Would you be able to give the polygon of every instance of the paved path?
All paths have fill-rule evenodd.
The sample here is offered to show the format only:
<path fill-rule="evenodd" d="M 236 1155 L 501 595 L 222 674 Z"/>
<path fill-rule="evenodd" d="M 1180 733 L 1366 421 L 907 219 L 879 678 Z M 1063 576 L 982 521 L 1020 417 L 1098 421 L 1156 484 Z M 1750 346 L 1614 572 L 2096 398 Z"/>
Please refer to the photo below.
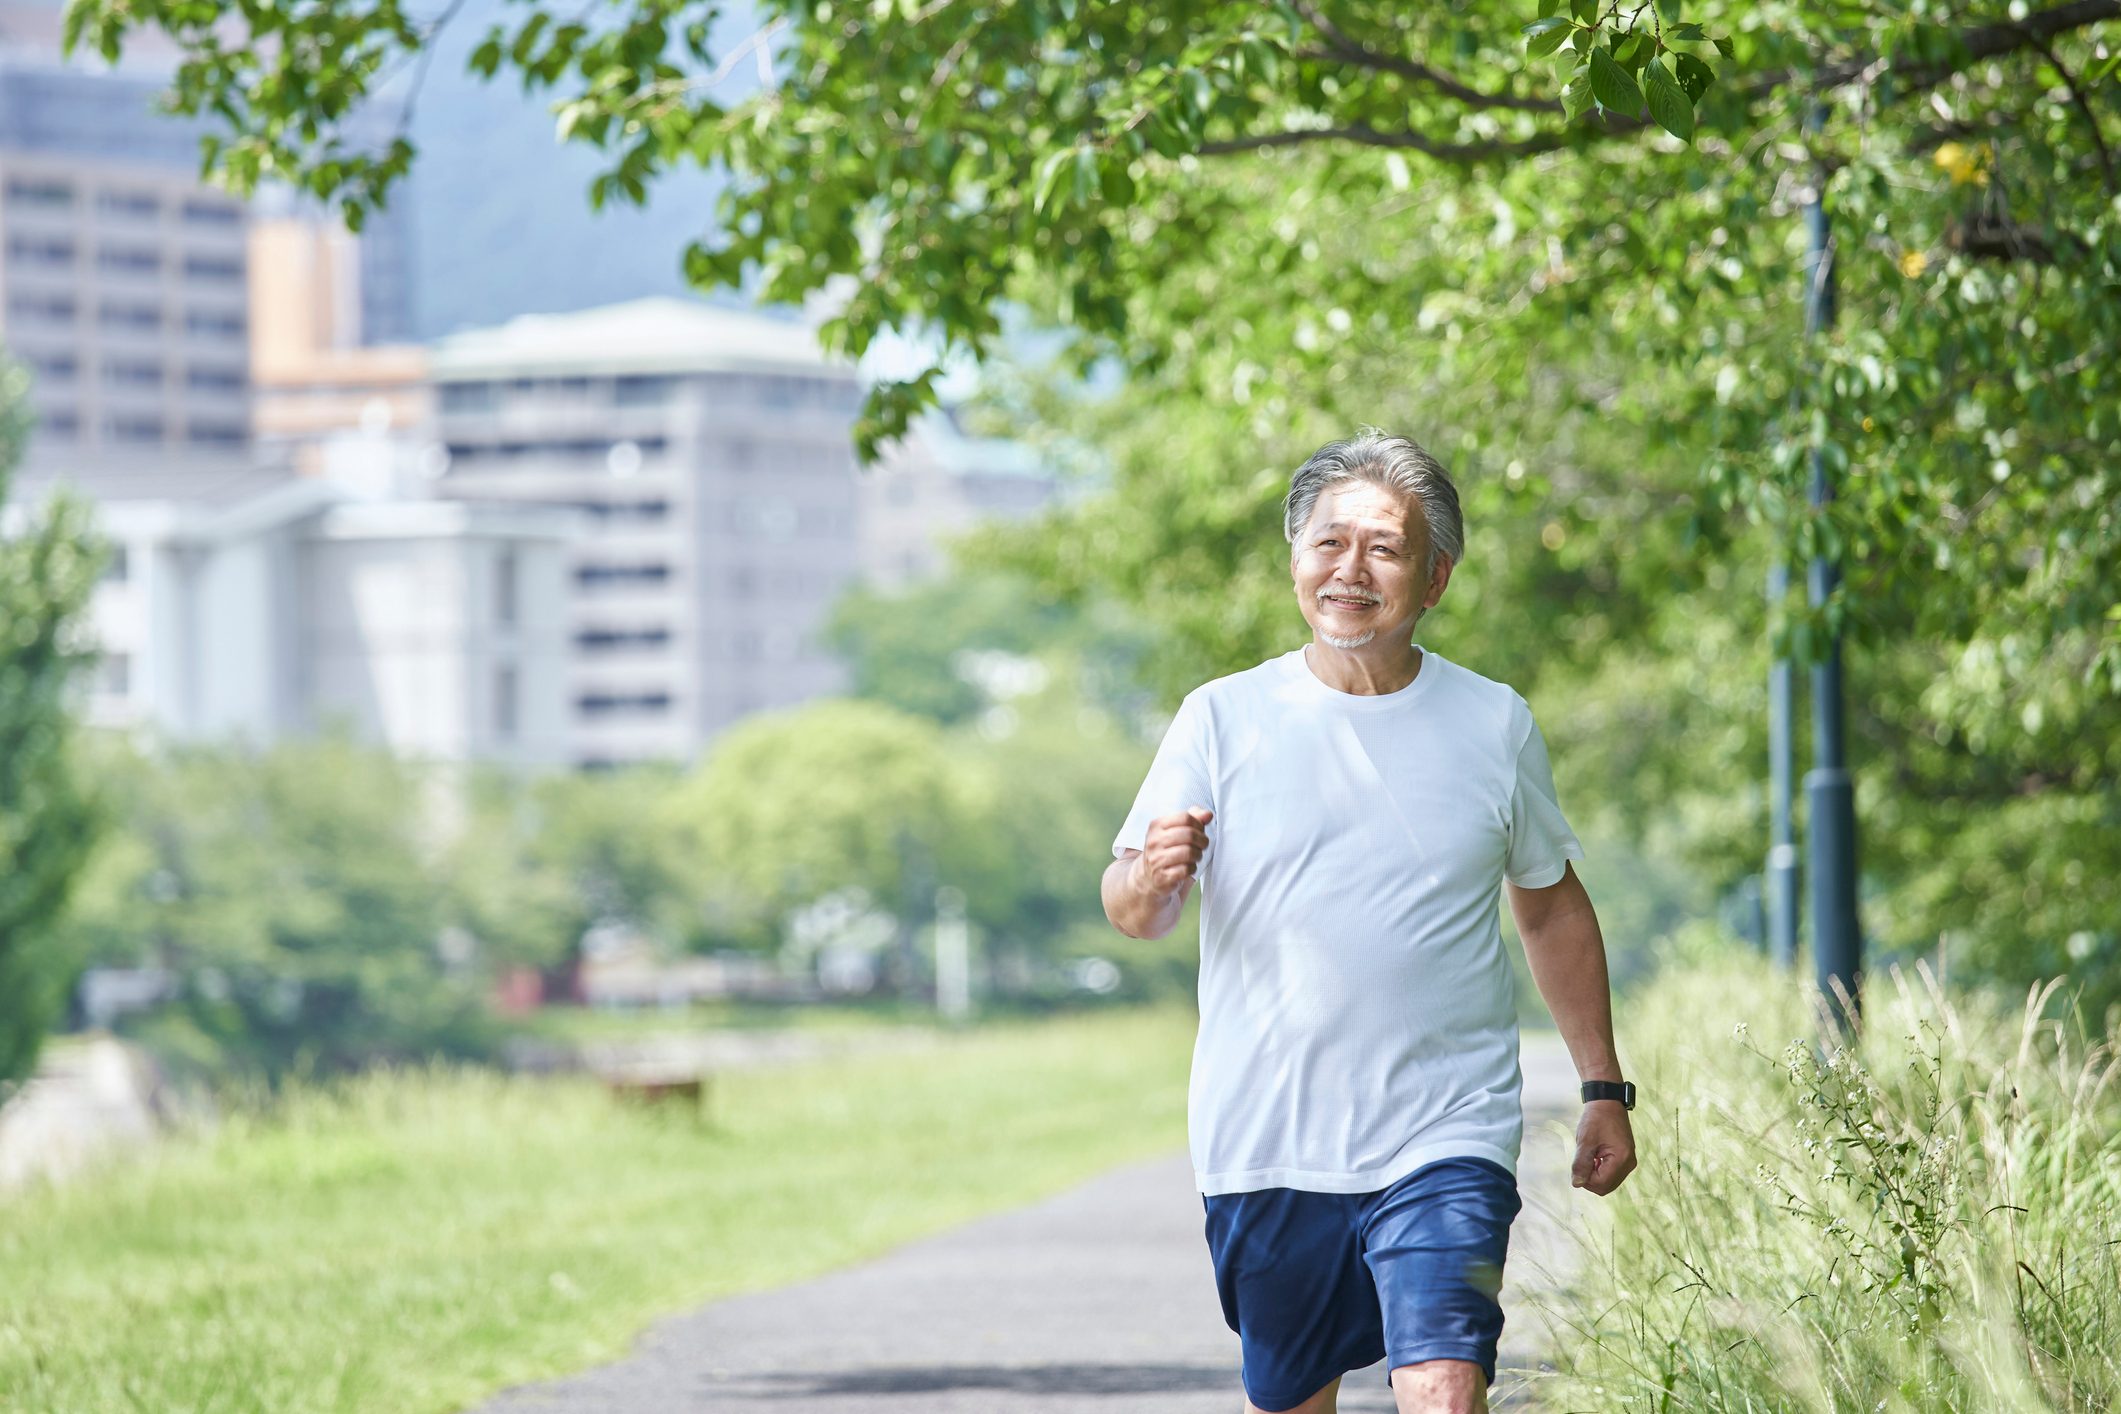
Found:
<path fill-rule="evenodd" d="M 548 1384 L 518 1388 L 485 1405 L 480 1414 L 968 1414 L 1234 1414 L 1241 1409 L 1238 1342 L 1223 1322 L 1210 1275 L 1200 1199 L 1183 1152 L 1117 1170 L 1038 1205 L 989 1217 L 798 1286 L 727 1299 L 658 1324 L 618 1363 Z M 1504 1296 L 1508 1319 L 1497 1394 L 1504 1404 L 1523 1378 L 1508 1371 L 1532 1367 L 1542 1332 L 1525 1311 L 1524 1292 L 1569 1264 L 1570 1239 L 1596 1201 L 1567 1187 L 1568 1152 L 1549 1126 L 1575 1115 L 1573 1068 L 1553 1037 L 1532 1036 L 1526 1047 L 1527 1140 L 1519 1174 L 1527 1209 L 1514 1230 Z M 1343 1381 L 1340 1408 L 1353 1414 L 1393 1410 L 1382 1362 Z"/>

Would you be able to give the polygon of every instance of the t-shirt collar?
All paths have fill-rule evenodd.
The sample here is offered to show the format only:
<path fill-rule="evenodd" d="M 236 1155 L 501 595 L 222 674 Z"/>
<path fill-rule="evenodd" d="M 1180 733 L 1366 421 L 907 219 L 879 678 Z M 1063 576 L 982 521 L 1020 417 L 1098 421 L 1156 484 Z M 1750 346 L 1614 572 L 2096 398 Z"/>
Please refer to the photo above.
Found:
<path fill-rule="evenodd" d="M 1331 687 L 1316 676 L 1306 660 L 1305 648 L 1301 646 L 1282 656 L 1287 671 L 1310 693 L 1321 699 L 1358 711 L 1384 710 L 1404 705 L 1421 695 L 1438 674 L 1441 657 L 1416 641 L 1413 645 L 1421 654 L 1419 671 L 1411 682 L 1394 692 L 1379 694 L 1353 694 Z"/>

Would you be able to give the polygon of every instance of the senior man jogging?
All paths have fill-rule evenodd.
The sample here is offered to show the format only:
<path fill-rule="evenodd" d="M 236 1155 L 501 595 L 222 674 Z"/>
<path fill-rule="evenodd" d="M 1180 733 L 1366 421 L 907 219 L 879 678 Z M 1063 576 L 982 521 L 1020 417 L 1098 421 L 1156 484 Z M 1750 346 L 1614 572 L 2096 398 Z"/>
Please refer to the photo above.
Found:
<path fill-rule="evenodd" d="M 1411 641 L 1420 616 L 1440 601 L 1465 544 L 1457 491 L 1443 468 L 1413 441 L 1372 431 L 1321 449 L 1294 474 L 1284 509 L 1295 595 L 1313 636 L 1302 647 L 1196 689 L 1183 700 L 1118 837 L 1102 885 L 1107 917 L 1130 937 L 1168 934 L 1197 877 L 1201 887 L 1200 1021 L 1189 1092 L 1190 1146 L 1223 1313 L 1240 1336 L 1246 1410 L 1332 1414 L 1341 1376 L 1385 1358 L 1400 1411 L 1484 1411 L 1502 1324 L 1498 1296 L 1510 1225 L 1522 1205 L 1513 1179 L 1523 1131 L 1513 981 L 1500 933 L 1498 895 L 1504 883 L 1531 968 L 1586 1086 L 1572 1181 L 1604 1196 L 1635 1166 L 1626 1087 L 1614 1051 L 1605 954 L 1591 903 L 1567 861 L 1583 854 L 1558 805 L 1543 739 L 1522 696 Z"/>

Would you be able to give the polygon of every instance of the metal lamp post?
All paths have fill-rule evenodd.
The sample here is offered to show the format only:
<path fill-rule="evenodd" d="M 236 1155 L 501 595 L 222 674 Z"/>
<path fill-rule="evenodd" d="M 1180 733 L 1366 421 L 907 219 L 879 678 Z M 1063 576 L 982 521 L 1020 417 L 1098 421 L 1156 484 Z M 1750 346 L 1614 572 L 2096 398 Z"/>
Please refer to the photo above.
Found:
<path fill-rule="evenodd" d="M 1859 1014 L 1862 941 L 1856 901 L 1856 827 L 1852 786 L 1845 759 L 1841 634 L 1833 632 L 1824 655 L 1812 663 L 1813 767 L 1805 776 L 1810 907 L 1817 984 L 1841 1027 L 1853 1027 Z M 1824 173 L 1817 173 L 1804 205 L 1808 235 L 1806 321 L 1807 339 L 1820 337 L 1836 318 L 1832 248 L 1823 200 Z M 1808 573 L 1808 601 L 1815 608 L 1825 603 L 1840 580 L 1837 569 L 1824 553 L 1814 555 Z M 1814 446 L 1810 459 L 1809 502 L 1817 512 L 1835 496 L 1820 450 Z M 1816 137 L 1823 125 L 1824 104 L 1815 104 L 1807 118 L 1806 131 Z M 1848 1011 L 1840 1010 L 1839 992 L 1848 995 Z"/>

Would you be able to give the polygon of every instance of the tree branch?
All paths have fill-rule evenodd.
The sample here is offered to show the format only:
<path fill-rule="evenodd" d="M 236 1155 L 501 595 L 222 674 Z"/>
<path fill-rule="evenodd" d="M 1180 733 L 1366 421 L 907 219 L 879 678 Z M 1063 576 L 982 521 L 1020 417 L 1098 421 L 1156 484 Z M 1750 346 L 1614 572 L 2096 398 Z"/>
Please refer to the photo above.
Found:
<path fill-rule="evenodd" d="M 1252 135 L 1202 144 L 1197 155 L 1218 156 L 1325 141 L 1349 141 L 1364 145 L 1417 151 L 1440 160 L 1470 164 L 1494 159 L 1529 156 L 1563 147 L 1578 137 L 1605 135 L 1591 129 L 1551 132 L 1516 140 L 1493 140 L 1467 143 L 1438 141 L 1418 132 L 1380 130 L 1363 123 L 1337 127 L 1292 130 Z M 1630 123 L 1630 129 L 1642 127 L 1641 123 Z"/>
<path fill-rule="evenodd" d="M 1751 103 L 1797 80 L 1821 92 L 1848 84 L 1889 78 L 1900 95 L 1923 92 L 1963 70 L 1963 64 L 2044 45 L 2052 36 L 2121 16 L 2121 0 L 2078 0 L 2026 18 L 1972 29 L 1960 37 L 1966 61 L 1946 64 L 1890 63 L 1874 55 L 1826 66 L 1807 74 L 1789 68 L 1758 76 L 1737 91 L 1744 101 Z M 1418 132 L 1381 130 L 1362 124 L 1257 134 L 1202 144 L 1197 155 L 1218 156 L 1332 140 L 1414 151 L 1442 160 L 1467 164 L 1535 155 L 1576 143 L 1639 133 L 1651 124 L 1608 112 L 1603 129 L 1578 124 L 1526 138 L 1465 143 L 1440 140 Z M 1295 9 L 1326 37 L 1331 53 L 1321 55 L 1420 79 L 1476 108 L 1520 107 L 1534 101 L 1481 93 L 1422 65 L 1365 49 L 1346 37 L 1307 0 L 1296 0 Z M 1541 102 L 1537 111 L 1557 111 L 1560 105 Z M 2107 157 L 2103 137 L 2098 140 L 2103 159 Z"/>
<path fill-rule="evenodd" d="M 1559 101 L 1479 91 L 1418 61 L 1368 48 L 1339 29 L 1314 2 L 1294 0 L 1293 7 L 1326 41 L 1326 50 L 1301 52 L 1295 57 L 1318 60 L 1336 60 L 1359 67 L 1400 75 L 1425 84 L 1476 109 L 1504 109 L 1557 114 L 1564 110 Z"/>
<path fill-rule="evenodd" d="M 2111 153 L 2105 141 L 2099 121 L 2075 77 L 2062 62 L 2051 45 L 2044 38 L 2034 40 L 2035 45 L 2055 69 L 2087 124 L 2098 155 L 2108 191 L 2113 193 L 2121 190 L 2121 186 L 2117 186 L 2115 169 Z"/>
<path fill-rule="evenodd" d="M 1967 31 L 1959 38 L 1965 53 L 1964 61 L 1937 63 L 1910 62 L 1886 64 L 1877 76 L 1891 79 L 1897 92 L 1908 94 L 1923 92 L 1964 70 L 1965 64 L 2037 46 L 2056 35 L 2121 16 L 2121 0 L 2077 0 L 2073 3 L 2026 17 L 2024 21 L 2008 21 Z M 1822 92 L 1861 79 L 1880 64 L 1877 56 L 1866 56 L 1823 67 L 1809 77 L 1810 84 Z M 1742 91 L 1750 100 L 1805 76 L 1793 70 L 1783 70 L 1761 76 Z"/>

